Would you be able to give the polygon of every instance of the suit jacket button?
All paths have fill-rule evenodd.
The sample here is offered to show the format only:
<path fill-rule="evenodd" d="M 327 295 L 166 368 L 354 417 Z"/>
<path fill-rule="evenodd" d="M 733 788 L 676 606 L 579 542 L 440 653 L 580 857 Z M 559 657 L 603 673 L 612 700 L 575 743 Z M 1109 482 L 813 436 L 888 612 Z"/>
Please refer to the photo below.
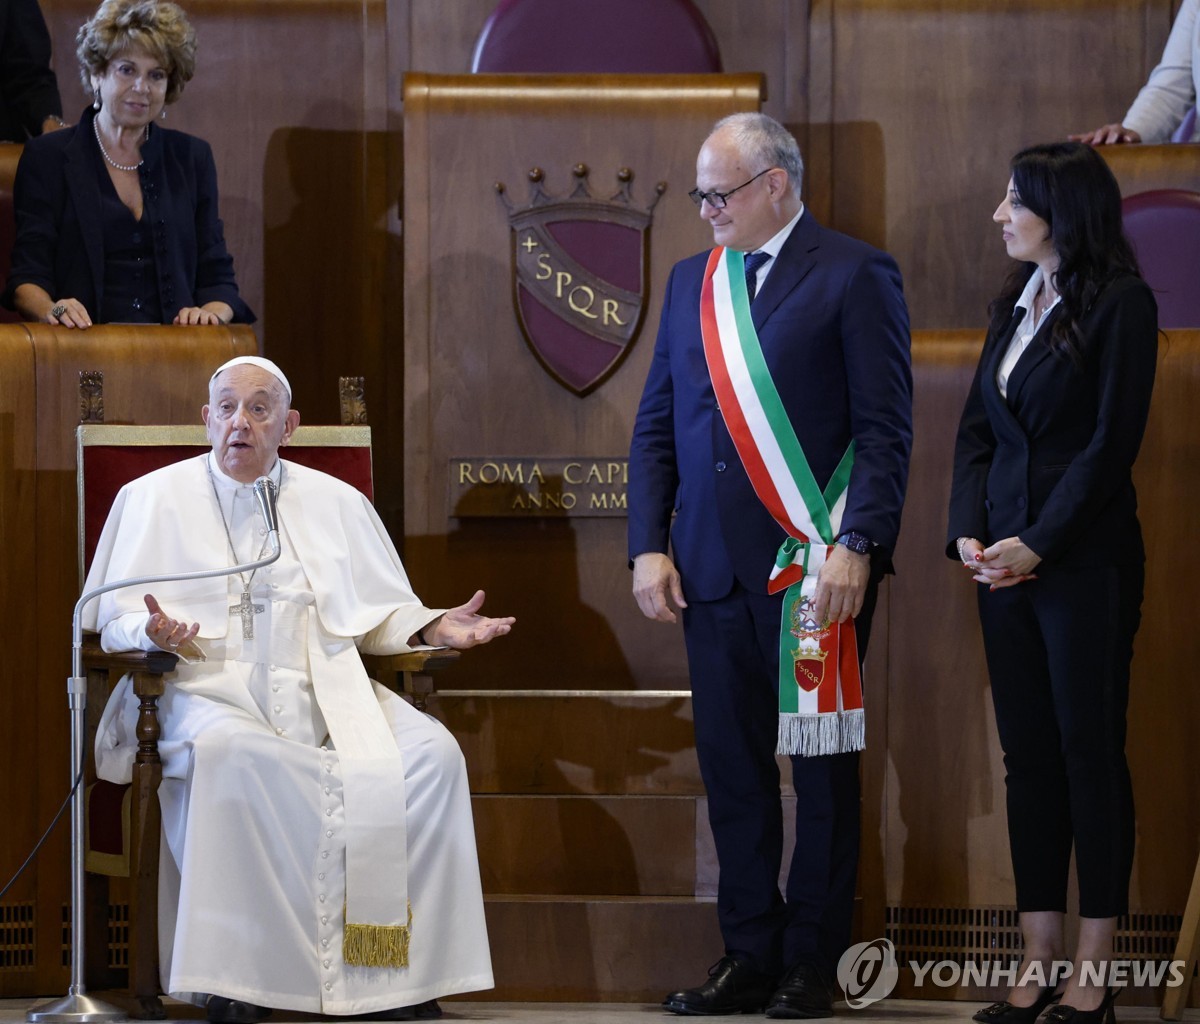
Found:
<path fill-rule="evenodd" d="M 1017 507 L 1023 510 L 1026 506 L 1026 499 L 1023 497 L 1019 497 L 1017 500 Z"/>
<path fill-rule="evenodd" d="M 727 467 L 726 461 L 719 461 L 715 464 L 715 468 L 717 472 L 724 472 Z"/>

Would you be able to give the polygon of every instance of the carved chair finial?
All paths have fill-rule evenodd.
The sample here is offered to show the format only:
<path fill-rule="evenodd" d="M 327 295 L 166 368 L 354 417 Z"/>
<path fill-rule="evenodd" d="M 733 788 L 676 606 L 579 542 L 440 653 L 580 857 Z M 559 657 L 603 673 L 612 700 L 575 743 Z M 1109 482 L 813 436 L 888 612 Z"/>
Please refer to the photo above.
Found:
<path fill-rule="evenodd" d="M 80 423 L 104 423 L 103 371 L 93 370 L 84 370 L 79 373 Z"/>
<path fill-rule="evenodd" d="M 341 421 L 343 426 L 360 425 L 366 425 L 368 421 L 365 397 L 365 378 L 361 376 L 356 377 L 339 377 L 339 394 Z"/>

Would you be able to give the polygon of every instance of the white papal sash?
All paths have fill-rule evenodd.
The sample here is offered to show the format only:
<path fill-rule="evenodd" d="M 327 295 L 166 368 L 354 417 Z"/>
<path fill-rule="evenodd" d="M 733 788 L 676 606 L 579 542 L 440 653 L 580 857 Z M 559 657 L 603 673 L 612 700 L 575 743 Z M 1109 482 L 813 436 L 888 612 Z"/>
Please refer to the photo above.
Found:
<path fill-rule="evenodd" d="M 700 314 L 705 356 L 719 408 L 756 494 L 787 535 L 769 577 L 768 593 L 784 592 L 780 638 L 778 753 L 808 756 L 860 750 L 865 744 L 861 678 L 853 618 L 841 624 L 813 619 L 812 604 L 818 573 L 838 535 L 855 451 L 852 440 L 824 491 L 818 486 L 768 368 L 752 319 L 742 252 L 719 247 L 710 253 L 701 293 Z"/>
<path fill-rule="evenodd" d="M 412 920 L 408 896 L 406 794 L 403 761 L 394 736 L 386 720 L 352 640 L 334 637 L 322 630 L 316 607 L 309 607 L 310 664 L 314 693 L 338 755 L 343 784 L 346 850 L 346 893 L 343 958 L 347 964 L 372 967 L 408 967 Z"/>

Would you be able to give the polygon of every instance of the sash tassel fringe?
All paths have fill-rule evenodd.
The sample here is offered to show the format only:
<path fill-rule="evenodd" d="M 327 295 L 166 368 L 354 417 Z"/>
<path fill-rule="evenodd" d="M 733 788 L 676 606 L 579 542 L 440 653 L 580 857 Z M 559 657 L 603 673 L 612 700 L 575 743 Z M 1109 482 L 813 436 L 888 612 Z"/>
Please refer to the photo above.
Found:
<path fill-rule="evenodd" d="M 355 966 L 405 968 L 409 966 L 409 953 L 412 913 L 410 904 L 408 911 L 408 923 L 404 925 L 359 924 L 348 922 L 344 923 L 343 959 L 346 964 Z"/>
<path fill-rule="evenodd" d="M 792 756 L 819 756 L 865 749 L 865 722 L 864 711 L 860 708 L 825 714 L 798 714 L 780 713 L 779 720 L 777 753 Z"/>

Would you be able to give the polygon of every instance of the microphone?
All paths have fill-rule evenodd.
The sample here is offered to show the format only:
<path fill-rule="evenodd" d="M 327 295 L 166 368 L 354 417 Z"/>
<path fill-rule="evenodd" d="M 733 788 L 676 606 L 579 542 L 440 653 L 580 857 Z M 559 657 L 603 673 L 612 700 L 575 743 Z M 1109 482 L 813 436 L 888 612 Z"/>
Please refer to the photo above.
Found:
<path fill-rule="evenodd" d="M 272 533 L 278 533 L 277 498 L 276 487 L 274 483 L 269 477 L 264 475 L 258 478 L 253 485 L 253 492 L 257 501 L 268 531 Z"/>

